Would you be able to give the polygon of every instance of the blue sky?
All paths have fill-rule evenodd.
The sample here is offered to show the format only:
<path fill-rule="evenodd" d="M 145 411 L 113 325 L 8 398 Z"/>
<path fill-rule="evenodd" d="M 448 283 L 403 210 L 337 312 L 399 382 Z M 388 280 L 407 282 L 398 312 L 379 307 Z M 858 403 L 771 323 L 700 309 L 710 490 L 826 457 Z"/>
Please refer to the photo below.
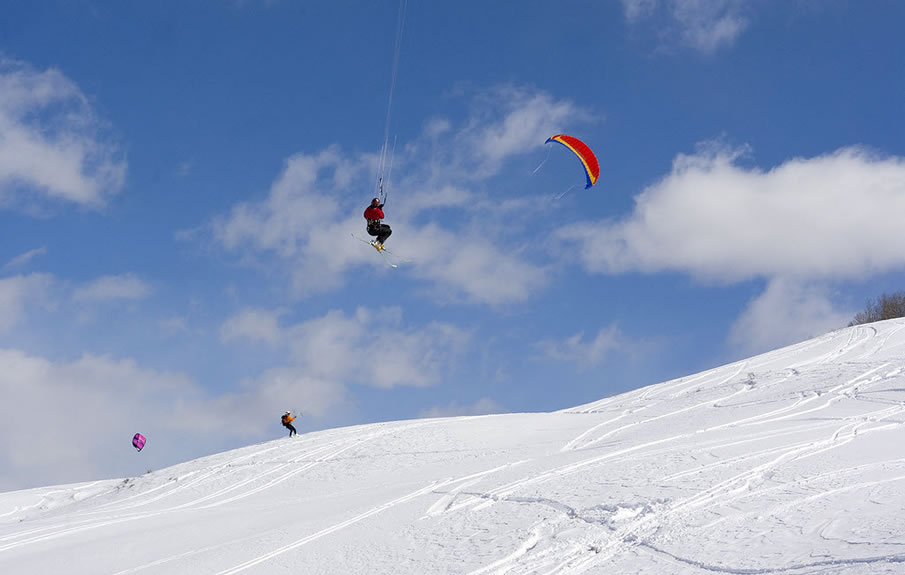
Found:
<path fill-rule="evenodd" d="M 842 327 L 873 297 L 905 288 L 905 245 L 900 216 L 905 208 L 905 45 L 899 29 L 905 10 L 901 2 L 693 0 L 407 3 L 389 124 L 389 139 L 396 142 L 386 213 L 394 232 L 386 246 L 413 261 L 393 270 L 350 233 L 364 233 L 363 211 L 372 195 L 385 131 L 400 3 L 388 2 L 241 1 L 129 3 L 80 0 L 37 3 L 11 0 L 0 20 L 0 414 L 0 489 L 132 474 L 282 434 L 277 417 L 287 409 L 300 410 L 299 431 L 424 416 L 555 410 L 691 373 Z M 578 136 L 595 150 L 602 168 L 597 186 L 584 191 L 582 167 L 564 148 L 543 143 L 556 132 Z M 127 443 L 136 430 L 150 438 L 139 458 Z"/>

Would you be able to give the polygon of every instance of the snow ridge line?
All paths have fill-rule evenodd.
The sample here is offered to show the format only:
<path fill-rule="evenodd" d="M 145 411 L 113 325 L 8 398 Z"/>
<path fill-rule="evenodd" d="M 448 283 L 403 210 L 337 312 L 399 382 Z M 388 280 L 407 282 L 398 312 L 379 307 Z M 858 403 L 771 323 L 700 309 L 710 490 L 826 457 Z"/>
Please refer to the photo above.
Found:
<path fill-rule="evenodd" d="M 724 371 L 735 368 L 736 375 L 746 368 L 755 371 L 761 366 L 777 362 L 786 357 L 798 356 L 810 349 L 817 348 L 838 337 L 838 332 L 832 332 L 820 337 L 763 354 L 750 359 L 714 368 L 697 374 L 689 379 L 681 378 L 605 399 L 578 407 L 561 410 L 566 413 L 590 413 L 619 399 L 630 400 L 637 393 L 639 400 L 648 400 L 679 387 L 691 387 L 705 384 L 701 381 L 715 376 Z M 813 365 L 820 365 L 828 360 L 845 354 L 879 334 L 874 327 L 860 327 L 848 334 L 847 340 L 825 354 L 788 366 L 788 369 L 797 370 Z M 884 340 L 863 354 L 859 359 L 875 354 L 890 337 L 905 326 L 900 326 L 884 337 Z"/>

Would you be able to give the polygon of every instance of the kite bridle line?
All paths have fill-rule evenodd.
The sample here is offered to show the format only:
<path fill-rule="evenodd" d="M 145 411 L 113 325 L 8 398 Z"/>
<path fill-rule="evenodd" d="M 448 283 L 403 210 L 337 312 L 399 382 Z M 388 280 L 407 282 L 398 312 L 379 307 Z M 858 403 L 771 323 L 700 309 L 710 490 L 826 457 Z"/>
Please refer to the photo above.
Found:
<path fill-rule="evenodd" d="M 554 200 L 558 200 L 560 199 L 572 190 L 576 188 L 579 184 L 573 184 L 568 188 L 564 191 L 553 197 Z"/>
<path fill-rule="evenodd" d="M 383 145 L 379 162 L 377 182 L 377 196 L 383 204 L 386 199 L 386 192 L 384 188 L 384 175 L 386 167 L 390 123 L 393 97 L 398 73 L 398 66 L 407 8 L 407 0 L 400 0 L 399 10 L 397 18 L 397 26 L 390 86 L 386 116 L 385 121 L 385 129 Z M 391 158 L 390 173 L 392 170 L 392 156 Z M 394 140 L 393 153 L 395 149 L 395 138 Z"/>
<path fill-rule="evenodd" d="M 391 180 L 396 143 L 397 138 L 394 135 L 394 144 L 390 155 L 389 170 L 387 176 L 387 185 Z M 381 187 L 382 196 L 381 202 L 385 204 L 388 192 Z"/>
<path fill-rule="evenodd" d="M 545 157 L 541 162 L 532 172 L 532 176 L 536 174 L 540 169 L 548 160 L 552 151 L 552 147 L 548 147 L 546 156 Z"/>

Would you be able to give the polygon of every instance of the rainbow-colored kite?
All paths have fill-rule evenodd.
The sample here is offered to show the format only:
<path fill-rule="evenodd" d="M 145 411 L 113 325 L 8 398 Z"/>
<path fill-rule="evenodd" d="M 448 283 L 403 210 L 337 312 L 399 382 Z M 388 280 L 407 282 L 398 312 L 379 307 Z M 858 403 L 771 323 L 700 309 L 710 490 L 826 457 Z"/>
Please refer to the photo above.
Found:
<path fill-rule="evenodd" d="M 558 142 L 573 152 L 581 161 L 586 172 L 587 182 L 586 189 L 592 187 L 596 182 L 599 176 L 599 165 L 596 157 L 589 147 L 582 141 L 574 137 L 561 134 L 550 137 L 545 143 L 553 141 Z"/>

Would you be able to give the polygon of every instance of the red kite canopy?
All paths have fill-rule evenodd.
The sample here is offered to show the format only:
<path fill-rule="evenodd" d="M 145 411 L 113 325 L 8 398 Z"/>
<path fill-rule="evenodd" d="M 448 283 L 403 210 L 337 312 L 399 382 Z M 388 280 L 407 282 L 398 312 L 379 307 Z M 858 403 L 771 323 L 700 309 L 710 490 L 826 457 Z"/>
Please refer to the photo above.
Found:
<path fill-rule="evenodd" d="M 590 148 L 582 141 L 574 137 L 560 134 L 551 137 L 545 143 L 553 141 L 558 142 L 573 152 L 581 161 L 585 169 L 587 181 L 586 189 L 592 187 L 596 182 L 599 176 L 599 165 L 596 157 Z"/>

